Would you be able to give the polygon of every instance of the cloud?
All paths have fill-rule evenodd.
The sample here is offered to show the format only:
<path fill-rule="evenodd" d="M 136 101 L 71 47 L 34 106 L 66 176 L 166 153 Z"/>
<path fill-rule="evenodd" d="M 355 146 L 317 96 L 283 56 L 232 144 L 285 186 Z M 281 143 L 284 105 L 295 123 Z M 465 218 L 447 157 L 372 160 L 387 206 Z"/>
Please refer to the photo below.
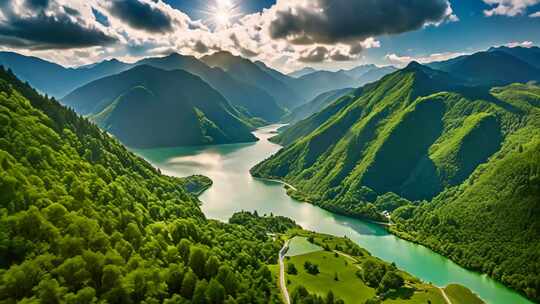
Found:
<path fill-rule="evenodd" d="M 518 47 L 530 48 L 534 46 L 534 43 L 531 41 L 524 41 L 520 42 L 511 42 L 505 45 L 506 46 L 511 48 Z"/>
<path fill-rule="evenodd" d="M 318 46 L 301 52 L 300 57 L 297 59 L 301 62 L 308 63 L 317 63 L 322 62 L 326 60 L 329 54 L 328 49 L 322 46 Z"/>
<path fill-rule="evenodd" d="M 108 34 L 98 27 L 91 23 L 78 17 L 78 10 L 73 8 L 56 5 L 46 12 L 43 9 L 49 6 L 49 1 L 41 1 L 34 0 L 27 1 L 22 4 L 14 2 L 3 7 L 3 12 L 4 20 L 0 20 L 0 44 L 17 48 L 42 49 L 67 49 L 111 44 L 117 41 L 116 37 Z M 18 14 L 15 12 L 24 9 L 30 13 L 24 14 Z M 36 11 L 35 7 L 43 8 Z"/>
<path fill-rule="evenodd" d="M 456 18 L 448 0 L 368 0 L 364 1 L 346 0 L 278 0 L 269 28 L 271 37 L 275 39 L 285 39 L 295 44 L 333 44 L 339 42 L 346 42 L 363 40 L 374 36 L 398 34 L 419 29 L 426 25 L 439 23 Z"/>
<path fill-rule="evenodd" d="M 529 17 L 534 18 L 540 18 L 540 11 L 533 13 L 529 15 Z"/>
<path fill-rule="evenodd" d="M 385 60 L 393 64 L 400 66 L 404 66 L 411 62 L 415 61 L 420 63 L 425 64 L 433 62 L 444 61 L 468 54 L 469 53 L 455 52 L 447 52 L 443 53 L 436 53 L 425 56 L 400 56 L 396 54 L 389 54 L 385 55 Z"/>
<path fill-rule="evenodd" d="M 483 11 L 486 16 L 493 16 L 497 15 L 513 17 L 519 15 L 523 15 L 528 8 L 540 3 L 540 0 L 484 0 L 482 1 L 493 8 L 491 8 Z"/>
<path fill-rule="evenodd" d="M 149 32 L 168 32 L 173 29 L 172 20 L 166 13 L 153 4 L 139 1 L 140 0 L 114 0 L 111 5 L 110 12 L 117 17 L 121 19 L 130 26 L 136 29 L 143 30 Z"/>

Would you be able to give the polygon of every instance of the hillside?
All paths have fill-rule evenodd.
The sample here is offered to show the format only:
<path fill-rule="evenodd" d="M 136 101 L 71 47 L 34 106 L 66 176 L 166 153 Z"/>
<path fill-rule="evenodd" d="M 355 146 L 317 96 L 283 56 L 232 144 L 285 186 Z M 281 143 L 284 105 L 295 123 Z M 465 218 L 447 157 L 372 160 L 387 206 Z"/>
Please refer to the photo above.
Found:
<path fill-rule="evenodd" d="M 374 82 L 379 80 L 385 76 L 398 70 L 398 69 L 392 66 L 386 66 L 382 67 L 376 67 L 369 70 L 358 77 L 356 78 L 359 86 Z"/>
<path fill-rule="evenodd" d="M 95 81 L 76 90 L 62 101 L 79 113 L 88 114 L 104 129 L 114 135 L 125 144 L 132 147 L 162 147 L 213 144 L 253 141 L 257 139 L 250 133 L 250 125 L 241 119 L 242 115 L 218 93 L 199 78 L 182 70 L 166 71 L 143 65 L 119 74 Z"/>
<path fill-rule="evenodd" d="M 272 96 L 281 105 L 288 108 L 295 107 L 303 102 L 300 96 L 288 84 L 266 72 L 250 60 L 237 56 L 235 56 L 228 52 L 223 51 L 202 57 L 201 60 L 209 66 L 220 68 L 225 71 L 238 81 L 246 82 L 251 85 L 262 89 Z"/>
<path fill-rule="evenodd" d="M 273 217 L 252 228 L 206 220 L 200 210 L 198 199 L 185 191 L 186 180 L 164 176 L 92 124 L 50 99 L 43 98 L 29 87 L 2 70 L 0 74 L 0 165 L 0 202 L 2 209 L 0 221 L 0 296 L 6 303 L 27 302 L 52 303 L 137 303 L 143 301 L 150 303 L 222 303 L 226 300 L 251 303 L 279 303 L 279 296 L 267 264 L 274 264 L 281 245 L 260 234 L 260 230 L 278 232 L 297 226 L 289 220 Z"/>
<path fill-rule="evenodd" d="M 465 266 L 488 274 L 538 301 L 538 265 L 540 242 L 539 202 L 540 134 L 540 88 L 533 85 L 516 84 L 491 90 L 443 85 L 452 82 L 448 75 L 440 74 L 419 65 L 412 65 L 363 88 L 363 92 L 354 101 L 337 101 L 321 112 L 293 126 L 277 137 L 278 142 L 289 145 L 275 155 L 252 169 L 252 175 L 281 179 L 293 185 L 298 191 L 289 190 L 289 195 L 310 202 L 332 211 L 352 216 L 381 220 L 380 211 L 389 210 L 397 223 L 396 234 L 429 246 Z M 328 110 L 333 107 L 339 108 L 333 113 Z"/>
<path fill-rule="evenodd" d="M 293 124 L 306 118 L 314 114 L 319 112 L 334 101 L 343 96 L 349 93 L 354 90 L 351 88 L 345 88 L 331 91 L 323 93 L 319 95 L 312 100 L 298 107 L 293 109 L 290 113 L 284 116 L 280 121 L 284 123 Z"/>
<path fill-rule="evenodd" d="M 289 76 L 295 78 L 299 78 L 305 75 L 310 74 L 317 71 L 317 70 L 311 67 L 306 67 L 301 69 L 300 69 L 287 74 Z"/>
<path fill-rule="evenodd" d="M 417 64 L 412 64 L 405 69 L 387 76 L 380 81 L 367 86 L 353 99 L 342 98 L 319 113 L 289 128 L 272 140 L 289 146 L 251 170 L 254 175 L 281 178 L 293 184 L 306 199 L 320 205 L 354 215 L 363 216 L 364 208 L 371 207 L 376 201 L 376 197 L 391 192 L 410 200 L 430 199 L 449 186 L 460 184 L 482 163 L 499 150 L 508 134 L 525 118 L 527 114 L 489 94 L 485 89 L 469 89 L 451 85 L 452 77 Z M 436 93 L 450 90 L 454 93 Z"/>
<path fill-rule="evenodd" d="M 115 60 L 101 62 L 93 65 L 80 68 L 66 68 L 57 64 L 46 61 L 39 58 L 26 56 L 10 52 L 0 52 L 0 65 L 10 69 L 20 78 L 28 82 L 41 92 L 46 93 L 52 96 L 59 98 L 63 97 L 71 91 L 80 86 L 94 80 L 126 70 L 129 65 L 125 63 Z"/>
<path fill-rule="evenodd" d="M 447 189 L 434 198 L 432 202 L 415 207 L 408 207 L 396 210 L 393 217 L 397 223 L 396 231 L 399 235 L 426 245 L 469 268 L 486 273 L 507 285 L 522 292 L 535 301 L 540 301 L 540 220 L 540 123 L 540 87 L 514 85 L 509 87 L 493 90 L 494 96 L 530 114 L 522 122 L 521 127 L 506 137 L 501 149 L 486 163 L 479 168 L 460 186 Z"/>

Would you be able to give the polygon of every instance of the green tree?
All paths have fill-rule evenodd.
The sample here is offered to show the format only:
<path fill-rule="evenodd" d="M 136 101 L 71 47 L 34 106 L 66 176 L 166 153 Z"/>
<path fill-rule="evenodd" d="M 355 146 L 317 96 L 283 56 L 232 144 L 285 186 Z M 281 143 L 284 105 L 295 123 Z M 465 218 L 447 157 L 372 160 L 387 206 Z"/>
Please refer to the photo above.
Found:
<path fill-rule="evenodd" d="M 193 247 L 195 248 L 191 250 L 191 253 L 189 259 L 189 265 L 190 267 L 195 273 L 200 278 L 204 277 L 205 273 L 206 258 L 206 254 L 204 250 L 200 248 L 196 247 Z"/>
<path fill-rule="evenodd" d="M 191 270 L 189 270 L 185 275 L 183 281 L 182 280 L 181 295 L 184 297 L 188 299 L 192 299 L 196 284 L 197 284 L 197 277 L 195 273 Z"/>
<path fill-rule="evenodd" d="M 194 303 L 203 304 L 207 304 L 208 300 L 206 294 L 208 283 L 204 279 L 197 282 L 193 295 L 192 302 Z"/>
<path fill-rule="evenodd" d="M 212 279 L 208 285 L 208 287 L 206 291 L 206 295 L 209 300 L 210 304 L 221 304 L 224 302 L 225 296 L 225 289 L 220 282 L 216 279 Z"/>

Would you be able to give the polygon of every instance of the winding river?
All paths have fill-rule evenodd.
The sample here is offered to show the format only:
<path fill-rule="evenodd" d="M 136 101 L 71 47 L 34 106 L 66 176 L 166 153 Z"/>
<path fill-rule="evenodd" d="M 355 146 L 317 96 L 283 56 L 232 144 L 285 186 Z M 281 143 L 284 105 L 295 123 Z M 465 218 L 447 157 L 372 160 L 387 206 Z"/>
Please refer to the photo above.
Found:
<path fill-rule="evenodd" d="M 249 169 L 259 162 L 277 152 L 280 146 L 267 141 L 279 126 L 275 125 L 259 129 L 254 134 L 261 140 L 255 143 L 199 147 L 190 147 L 132 150 L 157 167 L 165 174 L 180 177 L 195 174 L 206 175 L 214 181 L 214 185 L 201 196 L 203 213 L 209 218 L 227 221 L 233 213 L 241 210 L 256 211 L 260 214 L 282 215 L 293 219 L 304 228 L 318 232 L 348 237 L 378 257 L 390 262 L 395 262 L 399 267 L 424 280 L 439 286 L 445 286 L 451 283 L 458 283 L 468 287 L 488 303 L 495 304 L 509 304 L 532 303 L 522 296 L 486 276 L 466 270 L 444 257 L 422 246 L 397 238 L 378 225 L 334 214 L 312 205 L 295 201 L 286 195 L 283 185 L 277 182 L 253 179 L 249 173 Z"/>

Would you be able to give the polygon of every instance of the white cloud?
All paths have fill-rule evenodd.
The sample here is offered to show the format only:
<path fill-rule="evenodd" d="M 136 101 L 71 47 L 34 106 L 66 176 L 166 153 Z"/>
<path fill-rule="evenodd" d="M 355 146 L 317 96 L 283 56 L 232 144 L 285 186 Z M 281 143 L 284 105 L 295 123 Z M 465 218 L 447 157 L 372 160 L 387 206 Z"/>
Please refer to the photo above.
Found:
<path fill-rule="evenodd" d="M 529 17 L 534 18 L 540 18 L 540 11 L 533 13 L 529 15 Z"/>
<path fill-rule="evenodd" d="M 165 54 L 175 51 L 183 54 L 199 56 L 218 50 L 224 50 L 256 60 L 261 60 L 272 66 L 280 68 L 296 66 L 302 62 L 318 60 L 339 62 L 359 60 L 366 49 L 377 48 L 381 45 L 376 36 L 397 34 L 444 22 L 457 21 L 448 0 L 433 0 L 413 1 L 409 4 L 395 0 L 391 0 L 387 3 L 360 3 L 355 0 L 333 0 L 332 8 L 323 5 L 331 0 L 278 0 L 271 8 L 235 19 L 231 24 L 214 28 L 207 27 L 201 21 L 193 20 L 186 14 L 170 6 L 162 0 L 119 0 L 115 2 L 99 0 L 49 0 L 42 11 L 25 7 L 26 0 L 12 0 L 14 15 L 27 16 L 41 14 L 53 16 L 67 15 L 66 10 L 76 11 L 79 15 L 70 15 L 71 20 L 89 28 L 95 28 L 111 39 L 111 43 L 105 44 L 70 45 L 65 47 L 50 45 L 33 49 L 26 45 L 10 45 L 3 43 L 1 48 L 41 57 L 69 66 L 86 64 L 113 57 L 130 62 L 148 56 Z M 318 36 L 313 33 L 288 35 L 279 38 L 271 31 L 277 29 L 284 12 L 301 12 L 314 18 L 324 26 L 323 33 Z M 368 8 L 374 9 L 384 7 L 385 14 L 399 14 L 399 18 L 383 18 L 374 24 L 372 14 L 361 9 Z M 0 32 L 3 24 L 7 26 L 8 16 L 0 1 Z M 332 19 L 324 20 L 316 19 L 317 15 L 328 15 Z M 353 27 L 350 32 L 341 29 L 345 24 Z M 413 8 L 426 8 L 420 12 Z M 290 30 L 285 26 L 280 30 Z M 362 25 L 370 24 L 369 28 Z M 141 18 L 145 16 L 156 18 Z"/>
<path fill-rule="evenodd" d="M 447 52 L 443 53 L 436 53 L 424 56 L 400 56 L 396 54 L 389 54 L 385 55 L 384 59 L 392 64 L 400 66 L 404 66 L 413 61 L 415 61 L 424 64 L 433 62 L 449 60 L 461 56 L 466 55 L 469 53 L 457 52 Z"/>
<path fill-rule="evenodd" d="M 493 16 L 498 15 L 514 17 L 515 16 L 524 14 L 528 8 L 537 4 L 540 3 L 540 0 L 483 0 L 485 4 L 492 6 L 492 8 L 485 10 L 484 13 L 487 16 Z"/>
<path fill-rule="evenodd" d="M 511 42 L 505 45 L 506 46 L 512 48 L 517 47 L 521 47 L 530 48 L 534 46 L 534 43 L 531 41 L 523 41 L 521 42 Z"/>

